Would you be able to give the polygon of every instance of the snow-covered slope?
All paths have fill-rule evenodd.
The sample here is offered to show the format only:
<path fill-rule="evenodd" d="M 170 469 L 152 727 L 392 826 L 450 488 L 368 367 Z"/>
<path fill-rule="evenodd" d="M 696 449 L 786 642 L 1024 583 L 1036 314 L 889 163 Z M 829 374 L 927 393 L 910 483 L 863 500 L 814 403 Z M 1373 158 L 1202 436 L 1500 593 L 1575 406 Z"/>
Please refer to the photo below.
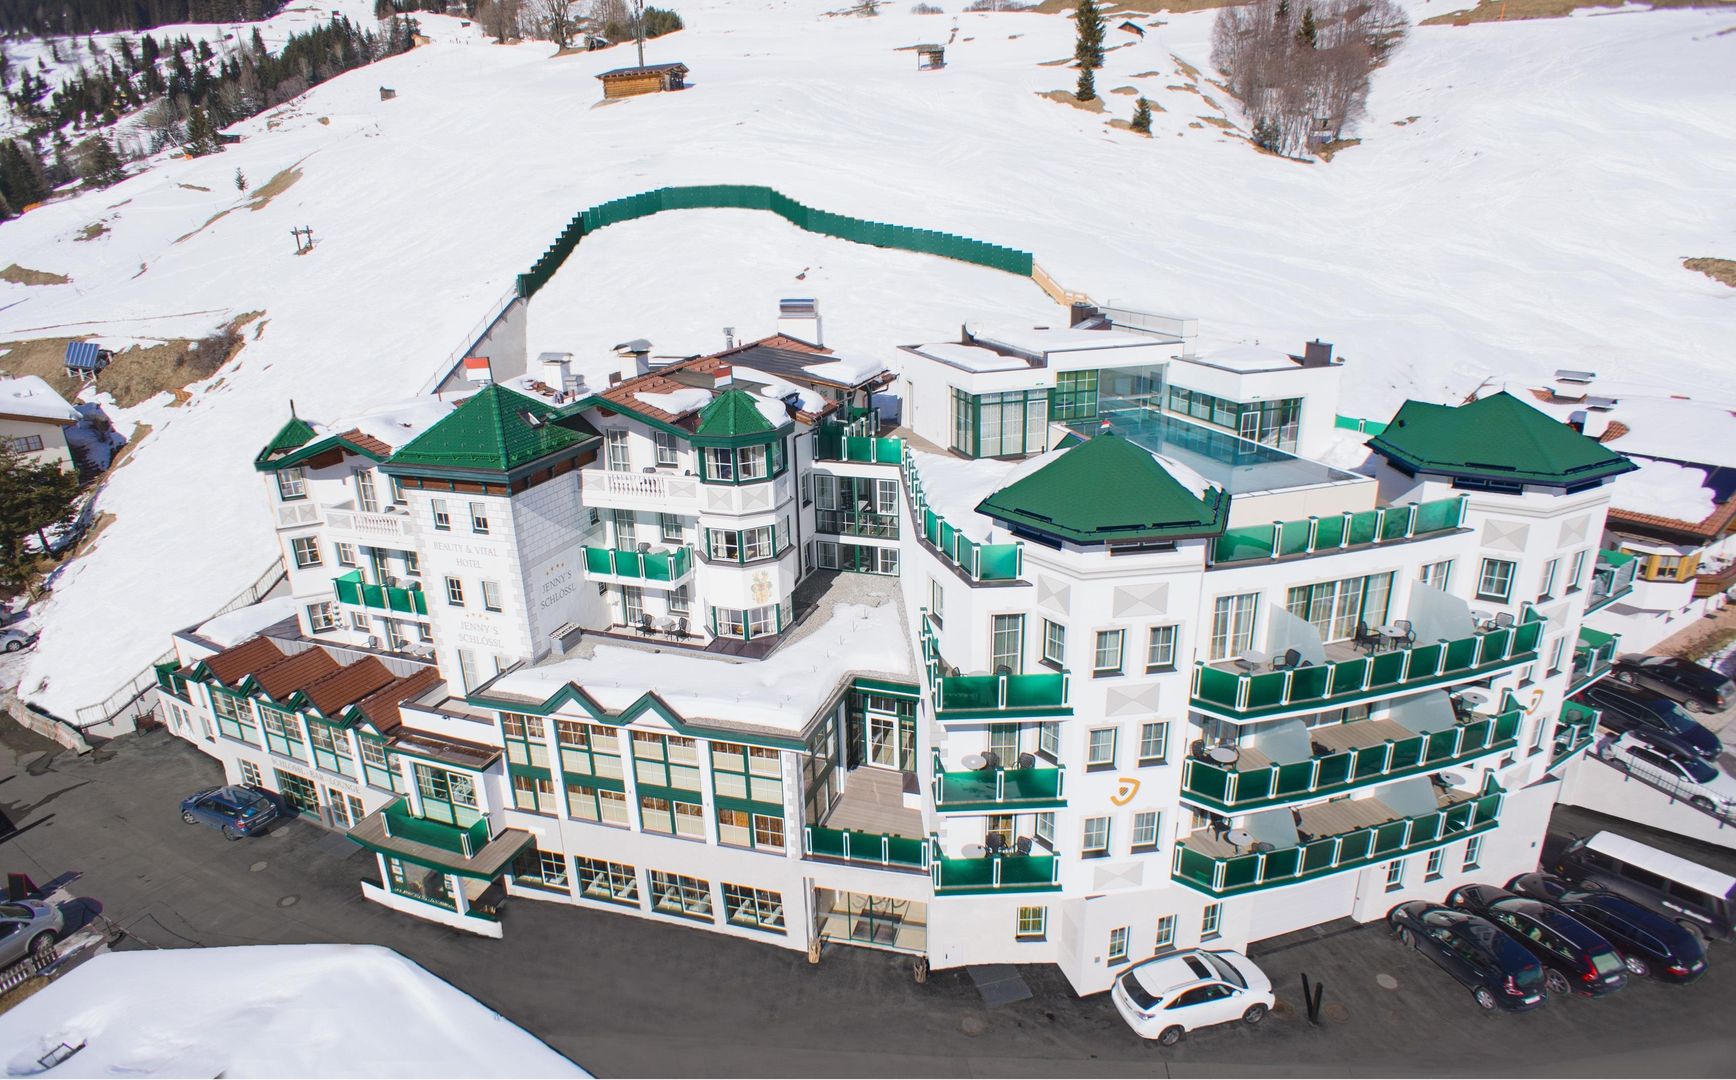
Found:
<path fill-rule="evenodd" d="M 690 90 L 600 106 L 595 72 L 632 61 L 627 49 L 551 58 L 546 43 L 497 48 L 443 17 L 423 18 L 436 43 L 328 83 L 280 112 L 239 127 L 248 140 L 213 159 L 167 162 L 111 190 L 48 206 L 0 229 L 7 262 L 71 275 L 65 287 L 0 286 L 0 339 L 84 331 L 117 337 L 197 331 L 239 311 L 265 310 L 263 334 L 190 405 L 134 410 L 153 430 L 103 495 L 114 520 L 91 554 L 58 581 L 22 690 L 61 714 L 99 698 L 154 657 L 173 628 L 198 621 L 250 581 L 275 552 L 251 456 L 294 401 L 303 416 L 347 415 L 411 392 L 580 207 L 667 183 L 758 182 L 830 211 L 956 232 L 1029 250 L 1068 287 L 1104 300 L 1199 317 L 1208 338 L 1292 345 L 1319 334 L 1349 358 L 1345 411 L 1382 418 L 1406 396 L 1459 396 L 1493 374 L 1528 377 L 1570 366 L 1729 392 L 1733 292 L 1679 266 L 1682 256 L 1728 254 L 1736 244 L 1736 113 L 1729 105 L 1736 41 L 1729 12 L 1618 12 L 1564 20 L 1421 28 L 1377 80 L 1363 142 L 1324 166 L 1274 160 L 1200 119 L 1222 92 L 1185 74 L 1170 54 L 1206 70 L 1211 13 L 1171 16 L 1141 41 L 1113 51 L 1097 83 L 1111 112 L 1099 116 L 1037 96 L 1070 85 L 1071 28 L 1064 18 L 1022 14 L 824 18 L 822 0 L 696 1 L 681 6 L 690 30 L 651 42 L 647 59 L 689 63 Z M 1028 282 L 996 272 L 812 237 L 762 213 L 708 210 L 615 226 L 587 239 L 533 308 L 531 345 L 598 357 L 614 342 L 645 335 L 661 353 L 719 346 L 724 325 L 747 337 L 768 331 L 777 295 L 818 295 L 831 345 L 856 353 L 953 333 L 964 319 L 1052 321 L 1062 313 Z M 259 211 L 236 207 L 235 168 L 258 184 L 294 165 L 302 178 Z M 1149 140 L 1104 125 L 1133 110 L 1132 85 L 1161 105 Z M 950 38 L 946 70 L 919 73 L 905 45 Z M 296 257 L 289 229 L 311 225 L 319 247 Z M 111 231 L 87 243 L 73 235 L 100 218 Z"/>
<path fill-rule="evenodd" d="M 124 952 L 98 955 L 0 1017 L 0 1067 L 13 1076 L 435 1077 L 584 1077 L 588 1074 L 503 1017 L 393 951 L 375 946 L 290 945 Z M 37 1061 L 62 1043 L 82 1049 L 45 1075 Z"/>

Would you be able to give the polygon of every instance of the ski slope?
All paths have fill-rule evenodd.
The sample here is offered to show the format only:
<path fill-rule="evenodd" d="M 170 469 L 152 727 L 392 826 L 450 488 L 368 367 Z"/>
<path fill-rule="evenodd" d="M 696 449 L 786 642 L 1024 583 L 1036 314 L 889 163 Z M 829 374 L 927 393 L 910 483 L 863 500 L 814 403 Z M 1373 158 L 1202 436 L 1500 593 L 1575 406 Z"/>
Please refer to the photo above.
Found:
<path fill-rule="evenodd" d="M 1200 318 L 1206 342 L 1331 340 L 1348 359 L 1344 411 L 1384 418 L 1408 395 L 1446 400 L 1495 377 L 1521 379 L 1579 367 L 1736 401 L 1730 358 L 1736 292 L 1680 267 L 1682 257 L 1736 253 L 1736 117 L 1728 72 L 1736 69 L 1735 16 L 1715 11 L 1604 12 L 1579 18 L 1419 29 L 1376 80 L 1361 143 L 1324 165 L 1273 159 L 1199 117 L 1224 115 L 1225 95 L 1177 65 L 1207 70 L 1211 12 L 1162 17 L 1142 41 L 1112 28 L 1101 116 L 1038 96 L 1070 87 L 1071 22 L 1036 14 L 828 17 L 817 0 L 752 3 L 700 0 L 680 6 L 689 30 L 650 42 L 647 61 L 684 60 L 692 70 L 687 91 L 601 105 L 596 72 L 633 62 L 629 48 L 554 58 L 546 42 L 499 47 L 445 17 L 421 17 L 434 43 L 323 85 L 282 109 L 235 127 L 246 141 L 206 160 L 165 160 L 115 188 L 48 205 L 0 228 L 1 262 L 71 275 L 68 286 L 0 286 L 0 340 L 90 332 L 111 341 L 202 332 L 241 311 L 265 311 L 260 335 L 186 406 L 150 401 L 120 418 L 151 429 L 101 497 L 113 520 L 90 553 L 57 579 L 21 692 L 62 716 L 101 698 L 165 648 L 170 631 L 199 621 L 254 578 L 276 551 L 252 456 L 294 404 L 307 417 L 345 416 L 412 394 L 579 208 L 663 184 L 758 182 L 823 210 L 949 231 L 1028 250 L 1067 287 L 1107 301 Z M 691 352 L 770 331 L 779 295 L 818 296 L 829 346 L 896 362 L 895 345 L 955 335 L 963 320 L 1053 322 L 1064 314 L 1028 281 L 990 270 L 815 237 L 753 211 L 689 211 L 610 227 L 587 239 L 531 308 L 531 350 L 559 349 L 600 364 L 610 344 L 643 335 L 661 352 Z M 260 210 L 245 209 L 231 182 L 239 166 L 256 186 L 291 166 L 301 178 Z M 1150 140 L 1105 125 L 1133 112 L 1132 85 L 1159 105 Z M 946 70 L 918 73 L 907 45 L 950 39 Z M 289 229 L 308 225 L 319 244 L 297 257 Z M 98 219 L 110 230 L 92 242 L 72 238 Z"/>

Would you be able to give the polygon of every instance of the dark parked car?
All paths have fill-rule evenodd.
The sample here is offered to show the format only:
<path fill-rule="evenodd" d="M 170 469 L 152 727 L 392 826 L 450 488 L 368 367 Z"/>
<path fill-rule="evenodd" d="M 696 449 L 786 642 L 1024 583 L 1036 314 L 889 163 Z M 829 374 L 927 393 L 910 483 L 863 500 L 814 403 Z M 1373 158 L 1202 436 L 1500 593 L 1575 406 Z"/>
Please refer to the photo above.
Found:
<path fill-rule="evenodd" d="M 1622 989 L 1628 981 L 1623 958 L 1605 938 L 1567 913 L 1541 900 L 1519 896 L 1492 885 L 1469 885 L 1452 890 L 1447 899 L 1451 906 L 1483 916 L 1532 953 L 1546 967 L 1545 986 L 1551 994 L 1562 995 L 1575 992 L 1597 997 Z"/>
<path fill-rule="evenodd" d="M 220 828 L 226 838 L 234 840 L 260 832 L 278 816 L 278 808 L 267 796 L 251 788 L 239 786 L 227 786 L 199 792 L 181 802 L 181 817 L 189 824 L 202 823 Z"/>
<path fill-rule="evenodd" d="M 1639 731 L 1655 737 L 1653 741 L 1673 751 L 1715 761 L 1722 753 L 1724 748 L 1719 737 L 1694 720 L 1674 701 L 1638 687 L 1619 683 L 1600 683 L 1588 688 L 1579 695 L 1578 701 L 1601 711 L 1601 724 L 1616 732 Z"/>
<path fill-rule="evenodd" d="M 1736 696 L 1736 682 L 1707 666 L 1677 657 L 1629 654 L 1618 657 L 1613 666 L 1615 679 L 1654 691 L 1682 702 L 1694 711 L 1713 711 L 1721 709 Z"/>
<path fill-rule="evenodd" d="M 1628 899 L 1605 892 L 1578 890 L 1567 880 L 1544 873 L 1529 873 L 1514 878 L 1507 887 L 1515 893 L 1553 904 L 1606 937 L 1620 952 L 1628 971 L 1637 978 L 1652 975 L 1664 981 L 1689 982 L 1702 976 L 1707 968 L 1706 950 L 1699 938 L 1692 932 L 1669 919 Z"/>
<path fill-rule="evenodd" d="M 1395 907 L 1388 915 L 1388 923 L 1401 942 L 1423 953 L 1472 991 L 1476 1003 L 1485 1009 L 1502 1008 L 1518 1012 L 1541 1006 L 1546 1000 L 1544 969 L 1535 956 L 1487 920 L 1472 913 L 1415 900 Z"/>

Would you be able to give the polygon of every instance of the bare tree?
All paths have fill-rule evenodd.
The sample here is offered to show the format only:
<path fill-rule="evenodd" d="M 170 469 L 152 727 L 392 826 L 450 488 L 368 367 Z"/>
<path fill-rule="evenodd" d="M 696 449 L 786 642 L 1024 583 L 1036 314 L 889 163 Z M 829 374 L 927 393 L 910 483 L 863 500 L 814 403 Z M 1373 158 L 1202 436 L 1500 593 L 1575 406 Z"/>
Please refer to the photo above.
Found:
<path fill-rule="evenodd" d="M 477 18 L 487 32 L 500 44 L 505 44 L 519 34 L 521 14 L 521 0 L 483 0 L 477 11 Z"/>
<path fill-rule="evenodd" d="M 538 30 L 560 49 L 566 48 L 575 33 L 576 21 L 571 0 L 532 0 L 532 11 Z"/>

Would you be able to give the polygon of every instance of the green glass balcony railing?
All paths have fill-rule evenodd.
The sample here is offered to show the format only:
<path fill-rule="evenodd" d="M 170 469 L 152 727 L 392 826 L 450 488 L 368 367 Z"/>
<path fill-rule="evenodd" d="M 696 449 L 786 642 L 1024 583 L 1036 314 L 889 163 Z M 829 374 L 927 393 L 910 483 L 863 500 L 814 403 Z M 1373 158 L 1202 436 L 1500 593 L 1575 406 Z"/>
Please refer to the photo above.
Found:
<path fill-rule="evenodd" d="M 427 615 L 426 597 L 421 589 L 391 587 L 364 583 L 359 569 L 333 579 L 334 589 L 340 603 L 405 614 Z"/>
<path fill-rule="evenodd" d="M 1059 859 L 1053 855 L 988 855 L 972 858 L 951 858 L 936 854 L 931 871 L 935 895 L 1051 891 L 1059 889 Z M 938 853 L 940 843 L 936 837 L 932 842 Z"/>
<path fill-rule="evenodd" d="M 1585 613 L 1590 614 L 1628 595 L 1632 590 L 1640 564 L 1636 556 L 1617 550 L 1600 550 L 1597 554 L 1597 561 L 1592 575 Z"/>
<path fill-rule="evenodd" d="M 1017 543 L 981 544 L 972 541 L 928 506 L 913 454 L 906 447 L 903 463 L 905 485 L 921 537 L 974 581 L 1005 581 L 1018 580 L 1022 571 L 1022 545 Z"/>
<path fill-rule="evenodd" d="M 1570 701 L 1565 701 L 1555 726 L 1550 768 L 1554 768 L 1590 746 L 1595 739 L 1600 714 L 1598 710 Z"/>
<path fill-rule="evenodd" d="M 1527 620 L 1514 626 L 1493 629 L 1462 638 L 1290 670 L 1250 674 L 1196 663 L 1192 693 L 1192 707 L 1212 714 L 1251 718 L 1293 711 L 1308 711 L 1410 692 L 1438 684 L 1475 678 L 1534 660 L 1544 623 L 1535 613 L 1527 613 Z"/>
<path fill-rule="evenodd" d="M 1329 796 L 1409 776 L 1466 763 L 1481 756 L 1515 748 L 1523 712 L 1508 697 L 1508 709 L 1495 716 L 1472 720 L 1441 730 L 1375 746 L 1313 757 L 1307 760 L 1241 770 L 1191 758 L 1184 765 L 1182 795 L 1188 800 L 1222 812 L 1241 812 L 1295 801 Z"/>
<path fill-rule="evenodd" d="M 926 869 L 930 864 L 927 839 L 829 828 L 810 825 L 803 829 L 803 851 L 805 855 L 846 861 L 855 863 L 914 869 Z"/>
<path fill-rule="evenodd" d="M 873 464 L 899 465 L 903 461 L 904 441 L 896 437 L 878 437 L 870 433 L 873 429 L 859 421 L 848 425 L 834 421 L 823 421 L 815 432 L 815 460 Z"/>
<path fill-rule="evenodd" d="M 489 820 L 481 816 L 467 828 L 439 821 L 415 817 L 410 810 L 408 799 L 401 797 L 380 810 L 388 836 L 433 847 L 469 858 L 475 856 L 490 841 Z"/>
<path fill-rule="evenodd" d="M 1427 502 L 1398 505 L 1322 518 L 1312 518 L 1229 529 L 1213 543 L 1212 564 L 1222 565 L 1300 555 L 1319 554 L 1454 531 L 1462 526 L 1465 496 L 1459 496 Z"/>
<path fill-rule="evenodd" d="M 1185 840 L 1177 846 L 1173 871 L 1174 880 L 1217 898 L 1302 882 L 1419 852 L 1492 829 L 1497 822 L 1504 793 L 1498 790 L 1413 818 L 1403 818 L 1273 851 L 1217 858 L 1189 848 Z"/>
<path fill-rule="evenodd" d="M 1610 672 L 1619 644 L 1619 635 L 1606 633 L 1582 626 L 1579 631 L 1578 638 L 1573 654 L 1569 694 L 1577 693 Z"/>
<path fill-rule="evenodd" d="M 936 638 L 924 608 L 919 620 L 921 624 L 920 641 L 923 650 L 927 680 L 936 716 L 942 722 L 1017 716 L 1062 716 L 1071 714 L 1069 676 L 1066 671 L 1022 674 L 1003 673 L 988 675 L 944 675 Z"/>
<path fill-rule="evenodd" d="M 587 571 L 591 574 L 658 582 L 678 582 L 692 571 L 693 555 L 691 547 L 683 546 L 664 551 L 637 551 L 587 546 L 584 550 Z"/>
<path fill-rule="evenodd" d="M 935 797 L 936 809 L 941 812 L 972 812 L 1052 809 L 1064 806 L 1064 770 L 1059 766 L 949 771 L 942 770 L 940 757 L 937 752 L 934 757 Z"/>

